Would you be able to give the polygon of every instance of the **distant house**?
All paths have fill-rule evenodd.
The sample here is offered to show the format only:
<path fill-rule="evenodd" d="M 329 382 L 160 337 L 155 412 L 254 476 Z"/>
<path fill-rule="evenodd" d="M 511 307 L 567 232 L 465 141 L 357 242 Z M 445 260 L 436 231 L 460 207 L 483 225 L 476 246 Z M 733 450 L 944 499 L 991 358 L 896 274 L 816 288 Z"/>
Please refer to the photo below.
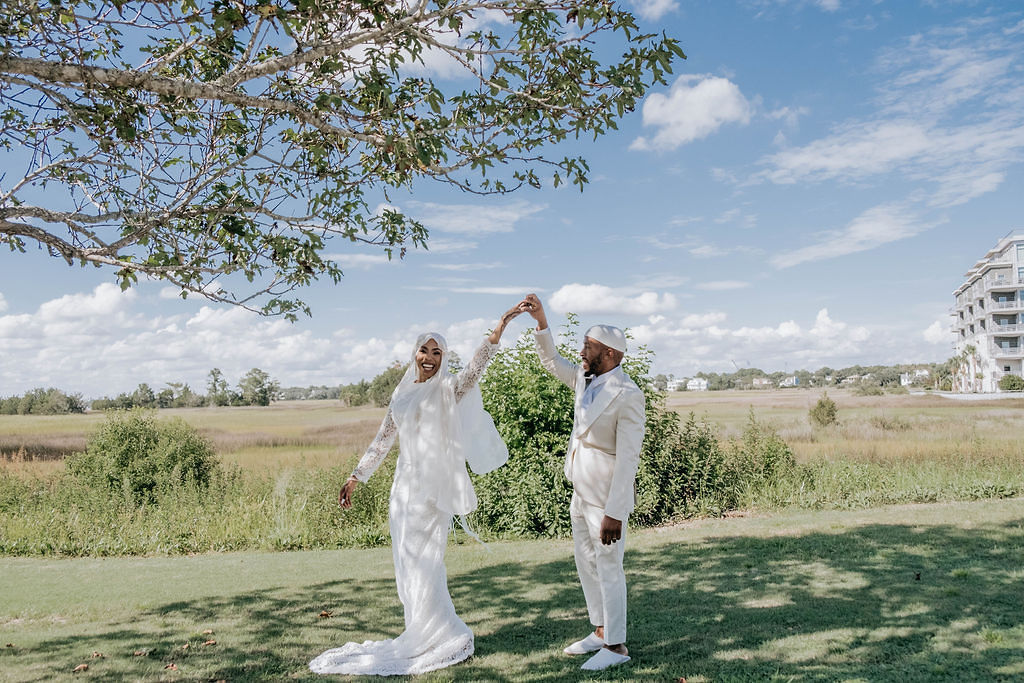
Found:
<path fill-rule="evenodd" d="M 668 380 L 666 386 L 666 390 L 670 392 L 675 392 L 683 390 L 686 385 L 687 381 L 685 378 L 681 378 L 677 379 L 673 378 Z"/>
<path fill-rule="evenodd" d="M 766 377 L 754 377 L 752 380 L 752 389 L 764 389 L 771 388 L 773 384 L 770 378 Z"/>
<path fill-rule="evenodd" d="M 859 383 L 863 376 L 855 374 L 847 377 L 840 381 L 840 385 L 850 385 Z"/>
<path fill-rule="evenodd" d="M 926 368 L 919 368 L 911 372 L 901 373 L 900 378 L 900 382 L 901 386 L 909 386 L 915 383 L 924 381 L 930 379 L 930 371 Z"/>
<path fill-rule="evenodd" d="M 781 381 L 779 386 L 782 388 L 795 387 L 799 385 L 799 378 L 794 375 L 785 378 Z"/>
<path fill-rule="evenodd" d="M 706 379 L 696 377 L 689 380 L 686 385 L 687 391 L 708 391 L 708 383 Z"/>

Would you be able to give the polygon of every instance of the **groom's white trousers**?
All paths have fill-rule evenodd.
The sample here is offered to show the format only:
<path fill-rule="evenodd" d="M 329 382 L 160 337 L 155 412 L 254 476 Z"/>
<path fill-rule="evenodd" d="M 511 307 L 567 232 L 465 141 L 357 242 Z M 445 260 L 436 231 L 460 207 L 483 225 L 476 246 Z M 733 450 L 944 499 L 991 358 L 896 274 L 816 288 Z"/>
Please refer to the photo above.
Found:
<path fill-rule="evenodd" d="M 602 545 L 600 534 L 601 524 L 605 515 L 603 507 L 587 504 L 575 492 L 571 499 L 570 512 L 572 532 L 575 548 L 575 560 L 586 601 L 590 620 L 594 626 L 604 626 L 604 643 L 613 645 L 626 642 L 626 585 L 623 562 L 627 523 L 623 521 L 621 539 L 609 545 Z"/>

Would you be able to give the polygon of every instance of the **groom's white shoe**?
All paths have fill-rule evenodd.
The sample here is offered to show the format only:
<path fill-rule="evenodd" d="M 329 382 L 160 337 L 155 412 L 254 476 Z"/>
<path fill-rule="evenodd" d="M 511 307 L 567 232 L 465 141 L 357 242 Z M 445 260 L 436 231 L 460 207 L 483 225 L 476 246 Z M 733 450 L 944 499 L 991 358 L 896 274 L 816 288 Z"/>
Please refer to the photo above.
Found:
<path fill-rule="evenodd" d="M 604 640 L 591 632 L 588 636 L 581 640 L 574 642 L 563 650 L 564 654 L 575 655 L 585 654 L 602 649 L 604 645 Z"/>
<path fill-rule="evenodd" d="M 582 665 L 581 669 L 585 670 L 598 671 L 630 661 L 631 658 L 627 655 L 620 654 L 606 648 L 603 648 Z"/>

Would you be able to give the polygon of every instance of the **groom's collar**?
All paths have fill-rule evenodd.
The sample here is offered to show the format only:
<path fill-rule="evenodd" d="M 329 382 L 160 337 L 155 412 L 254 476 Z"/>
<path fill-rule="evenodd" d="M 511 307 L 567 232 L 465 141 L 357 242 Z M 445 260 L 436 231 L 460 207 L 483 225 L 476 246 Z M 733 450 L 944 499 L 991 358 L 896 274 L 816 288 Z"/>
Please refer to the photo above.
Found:
<path fill-rule="evenodd" d="M 592 376 L 589 386 L 595 389 L 611 379 L 620 377 L 623 373 L 621 365 L 617 365 L 612 369 L 605 372 L 600 375 Z"/>

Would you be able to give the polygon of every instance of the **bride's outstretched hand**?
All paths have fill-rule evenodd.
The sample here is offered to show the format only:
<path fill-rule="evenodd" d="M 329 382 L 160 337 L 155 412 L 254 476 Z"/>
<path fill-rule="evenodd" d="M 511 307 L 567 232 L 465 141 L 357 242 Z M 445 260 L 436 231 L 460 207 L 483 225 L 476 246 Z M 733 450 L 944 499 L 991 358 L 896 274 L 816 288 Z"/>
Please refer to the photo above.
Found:
<path fill-rule="evenodd" d="M 546 314 L 540 300 L 535 293 L 529 293 L 518 306 L 521 311 L 529 313 L 534 318 L 537 323 L 537 330 L 544 330 L 547 326 Z"/>
<path fill-rule="evenodd" d="M 520 303 L 505 312 L 501 317 L 496 327 L 487 340 L 492 344 L 497 344 L 508 323 L 524 311 Z"/>

